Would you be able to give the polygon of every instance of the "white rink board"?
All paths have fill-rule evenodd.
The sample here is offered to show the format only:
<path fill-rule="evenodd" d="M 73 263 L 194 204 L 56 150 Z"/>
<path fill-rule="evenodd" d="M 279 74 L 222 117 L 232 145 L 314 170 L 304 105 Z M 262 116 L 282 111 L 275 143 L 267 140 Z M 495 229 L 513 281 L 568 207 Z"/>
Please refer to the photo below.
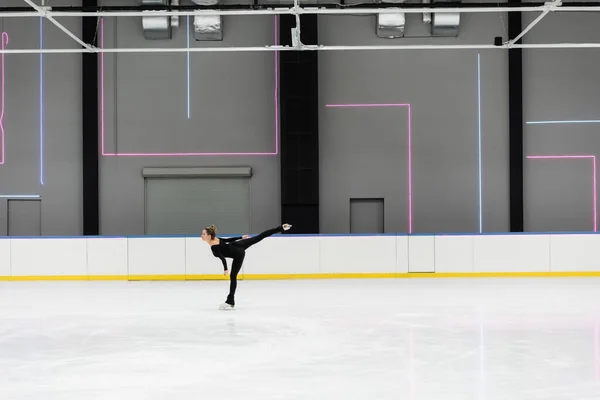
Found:
<path fill-rule="evenodd" d="M 392 273 L 397 272 L 396 249 L 396 238 L 393 236 L 352 236 L 348 237 L 324 237 L 320 238 L 320 257 L 321 273 Z"/>
<path fill-rule="evenodd" d="M 397 266 L 396 264 L 397 271 L 395 272 L 402 273 L 408 273 L 409 265 L 409 237 L 405 235 L 406 236 L 398 236 L 396 239 L 396 260 Z"/>
<path fill-rule="evenodd" d="M 482 235 L 484 236 L 473 236 L 474 252 L 474 266 L 475 272 L 550 272 L 550 240 L 549 235 Z"/>
<path fill-rule="evenodd" d="M 243 274 L 316 274 L 320 272 L 320 263 L 319 256 L 320 240 L 316 237 L 299 237 L 292 240 L 280 237 L 271 237 L 265 239 L 246 250 L 246 255 L 243 266 Z"/>
<path fill-rule="evenodd" d="M 83 276 L 87 275 L 87 256 L 86 239 L 82 238 L 32 239 L 29 238 L 25 239 L 11 239 L 11 266 L 12 276 Z"/>
<path fill-rule="evenodd" d="M 209 245 L 197 237 L 185 238 L 185 275 L 223 275 L 223 267 L 220 259 L 213 256 Z M 228 267 L 231 263 L 231 260 L 227 259 Z"/>
<path fill-rule="evenodd" d="M 185 275 L 185 238 L 128 238 L 128 253 L 129 275 Z"/>
<path fill-rule="evenodd" d="M 474 257 L 473 238 L 470 236 L 449 235 L 447 236 L 435 236 L 435 271 L 438 273 L 470 273 L 474 272 Z"/>
<path fill-rule="evenodd" d="M 360 235 L 342 236 L 278 235 L 265 239 L 247 250 L 240 279 L 253 274 L 260 278 L 295 277 L 317 278 L 320 273 L 329 276 L 339 274 L 373 274 L 438 273 L 474 274 L 481 273 L 547 273 L 554 272 L 579 273 L 600 272 L 600 234 L 533 234 L 463 235 L 441 234 L 437 235 Z M 219 259 L 213 256 L 208 245 L 197 237 L 134 237 L 130 238 L 106 237 L 71 238 L 7 238 L 0 241 L 0 281 L 10 277 L 73 277 L 77 279 L 111 277 L 119 278 L 150 279 L 197 277 L 223 277 L 223 268 Z M 233 260 L 227 259 L 229 269 Z"/>
<path fill-rule="evenodd" d="M 10 239 L 6 239 L 2 238 L 4 239 L 0 239 L 0 275 L 5 277 L 11 275 L 11 252 L 10 254 L 11 246 Z"/>
<path fill-rule="evenodd" d="M 408 252 L 409 260 L 408 271 L 412 273 L 415 272 L 425 273 L 435 272 L 435 242 L 433 236 L 410 236 L 408 239 Z"/>
<path fill-rule="evenodd" d="M 108 275 L 119 276 L 128 274 L 128 238 L 87 238 L 87 274 L 91 276 L 97 276 Z"/>
<path fill-rule="evenodd" d="M 573 234 L 571 235 L 554 235 L 550 237 L 551 247 L 551 271 L 600 271 L 600 235 L 584 234 L 579 235 Z"/>

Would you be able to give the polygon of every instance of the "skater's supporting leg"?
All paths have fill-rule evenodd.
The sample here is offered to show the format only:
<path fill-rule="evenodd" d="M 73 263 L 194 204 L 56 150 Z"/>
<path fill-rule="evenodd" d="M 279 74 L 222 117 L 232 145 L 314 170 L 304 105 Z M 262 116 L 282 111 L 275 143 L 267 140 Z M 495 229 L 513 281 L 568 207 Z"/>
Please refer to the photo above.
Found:
<path fill-rule="evenodd" d="M 241 252 L 237 254 L 233 260 L 231 269 L 230 278 L 230 291 L 227 297 L 226 303 L 232 305 L 230 306 L 235 306 L 235 294 L 237 286 L 237 277 L 242 267 L 243 261 L 245 256 L 245 252 Z"/>
<path fill-rule="evenodd" d="M 283 225 L 275 228 L 267 230 L 255 236 L 235 242 L 235 245 L 239 245 L 246 249 L 268 237 L 273 235 L 277 233 L 283 232 L 284 230 Z"/>

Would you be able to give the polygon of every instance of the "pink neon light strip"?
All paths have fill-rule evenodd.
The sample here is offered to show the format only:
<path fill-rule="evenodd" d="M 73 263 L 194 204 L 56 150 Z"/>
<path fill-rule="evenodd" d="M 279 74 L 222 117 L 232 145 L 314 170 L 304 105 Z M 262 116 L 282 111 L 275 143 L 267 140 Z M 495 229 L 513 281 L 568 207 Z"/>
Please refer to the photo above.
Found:
<path fill-rule="evenodd" d="M 5 163 L 5 132 L 3 124 L 4 115 L 5 111 L 5 55 L 6 54 L 2 53 L 1 62 L 2 66 L 1 77 L 1 94 L 2 104 L 0 114 L 0 120 L 1 142 L 2 148 L 0 164 L 1 165 Z M 7 45 L 9 40 L 7 32 L 3 32 L 1 39 L 1 47 L 3 51 Z"/>
<path fill-rule="evenodd" d="M 408 112 L 408 189 L 408 225 L 409 223 L 408 233 L 412 233 L 412 145 L 411 143 L 412 139 L 411 104 L 403 103 L 370 103 L 362 104 L 358 104 L 328 104 L 324 107 L 335 108 L 372 108 L 395 107 L 406 107 Z"/>
<path fill-rule="evenodd" d="M 593 168 L 593 231 L 596 232 L 597 230 L 597 180 L 596 155 L 549 155 L 547 156 L 527 156 L 528 159 L 591 159 Z"/>
<path fill-rule="evenodd" d="M 163 156 L 170 157 L 197 156 L 271 156 L 279 154 L 279 88 L 278 84 L 279 78 L 279 51 L 275 51 L 275 87 L 274 96 L 275 118 L 274 124 L 275 130 L 275 152 L 198 152 L 152 153 L 123 153 L 119 152 L 107 153 L 105 150 L 105 117 L 104 76 L 105 72 L 104 53 L 101 53 L 101 150 L 103 156 L 122 156 L 145 157 L 159 157 Z M 279 32 L 278 15 L 274 16 L 275 45 L 279 44 L 278 38 Z M 104 49 L 104 19 L 100 19 L 100 46 Z"/>
<path fill-rule="evenodd" d="M 101 82 L 101 120 L 101 149 L 102 155 L 108 155 L 105 151 L 105 86 L 104 82 L 105 72 L 104 51 L 100 53 L 101 63 L 101 72 L 100 76 Z M 100 32 L 101 30 L 100 39 L 100 46 L 103 50 L 104 46 L 104 18 L 100 18 Z"/>

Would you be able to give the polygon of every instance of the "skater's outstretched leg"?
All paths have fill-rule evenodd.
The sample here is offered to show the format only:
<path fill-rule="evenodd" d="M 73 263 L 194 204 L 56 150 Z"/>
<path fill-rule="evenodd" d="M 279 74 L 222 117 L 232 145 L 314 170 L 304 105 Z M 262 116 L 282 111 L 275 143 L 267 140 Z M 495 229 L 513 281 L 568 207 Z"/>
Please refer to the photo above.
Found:
<path fill-rule="evenodd" d="M 256 236 L 245 239 L 240 240 L 235 242 L 235 246 L 240 246 L 246 249 L 255 244 L 270 236 L 274 235 L 274 234 L 283 232 L 283 231 L 288 229 L 292 226 L 288 224 L 284 224 L 284 225 L 271 229 L 265 231 Z"/>
<path fill-rule="evenodd" d="M 245 250 L 251 246 L 270 236 L 291 228 L 290 224 L 285 224 L 283 225 L 263 232 L 257 236 L 232 242 L 230 244 L 229 250 L 231 251 L 233 260 L 230 275 L 230 290 L 225 303 L 220 306 L 220 309 L 225 310 L 232 310 L 235 306 L 235 294 L 237 287 L 237 277 L 242 267 L 243 261 L 245 257 Z"/>

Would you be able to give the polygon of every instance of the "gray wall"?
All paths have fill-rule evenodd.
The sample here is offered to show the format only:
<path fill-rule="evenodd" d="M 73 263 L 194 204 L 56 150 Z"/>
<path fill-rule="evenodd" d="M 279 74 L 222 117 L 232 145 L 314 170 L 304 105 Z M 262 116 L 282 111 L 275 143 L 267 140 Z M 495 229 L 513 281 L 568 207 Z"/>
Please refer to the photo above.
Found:
<path fill-rule="evenodd" d="M 105 150 L 109 153 L 150 153 L 209 152 L 222 153 L 275 152 L 275 106 L 274 102 L 275 78 L 275 54 L 271 52 L 241 53 L 190 53 L 190 82 L 191 118 L 187 119 L 187 53 L 139 54 L 105 54 Z M 191 166 L 251 166 L 253 175 L 251 181 L 252 233 L 280 224 L 280 172 L 278 155 L 262 156 L 111 157 L 103 157 L 101 163 L 101 233 L 106 234 L 143 234 L 144 218 L 144 186 L 141 172 L 143 167 Z M 181 27 L 173 31 L 173 38 L 169 41 L 148 41 L 143 38 L 140 19 L 110 18 L 104 21 L 104 47 L 186 47 L 186 19 L 180 20 Z M 224 19 L 225 38 L 222 46 L 244 46 L 274 43 L 274 18 L 270 16 L 256 17 L 236 17 Z M 192 36 L 191 46 L 197 45 Z M 205 221 L 207 225 L 216 221 Z"/>
<path fill-rule="evenodd" d="M 4 120 L 6 155 L 5 164 L 0 165 L 0 195 L 25 194 L 41 195 L 42 227 L 42 235 L 78 235 L 82 233 L 81 200 L 82 181 L 81 163 L 81 56 L 76 54 L 49 54 L 43 56 L 43 163 L 40 157 L 40 55 L 5 54 L 5 109 Z M 9 34 L 8 48 L 40 48 L 40 18 L 0 18 L 0 29 Z M 45 48 L 76 48 L 77 44 L 48 21 L 43 21 L 43 44 Z M 0 198 L 0 235 L 7 235 L 7 199 Z M 81 22 L 76 19 L 67 19 L 62 22 L 77 35 L 81 35 Z M 14 6 L 14 2 L 5 1 L 0 4 Z M 55 5 L 70 3 L 56 0 Z M 41 182 L 41 169 L 43 169 L 43 186 Z"/>
<path fill-rule="evenodd" d="M 598 51 L 593 49 L 583 49 L 565 50 L 529 50 L 524 52 L 524 117 L 526 121 L 565 120 L 600 120 L 600 82 L 598 78 Z M 529 231 L 589 231 L 593 229 L 593 176 L 592 161 L 588 159 L 525 160 L 525 228 Z M 524 130 L 526 155 L 600 155 L 600 123 L 581 124 L 569 123 L 565 124 L 526 124 Z M 600 42 L 600 16 L 596 13 L 550 13 L 526 37 L 526 42 Z M 536 16 L 528 15 L 522 22 L 529 23 Z"/>
<path fill-rule="evenodd" d="M 320 78 L 321 227 L 324 232 L 349 232 L 349 197 L 383 197 L 385 201 L 385 232 L 406 232 L 408 228 L 408 190 L 407 113 L 404 108 L 366 109 L 330 109 L 323 106 L 332 103 L 410 103 L 412 115 L 412 205 L 413 232 L 477 232 L 479 228 L 478 141 L 478 110 L 477 51 L 366 51 L 323 52 L 319 54 Z M 508 229 L 508 128 L 507 53 L 499 51 L 481 51 L 482 172 L 483 231 L 503 231 Z M 351 44 L 386 44 L 392 41 L 375 37 L 375 17 L 319 17 L 319 34 L 321 43 L 334 45 Z M 396 41 L 404 44 L 493 43 L 493 38 L 503 34 L 503 27 L 498 14 L 463 14 L 459 39 L 407 39 Z M 406 36 L 427 36 L 427 27 L 419 21 L 420 15 L 408 15 Z"/>
<path fill-rule="evenodd" d="M 478 232 L 479 226 L 477 53 L 481 61 L 482 192 L 482 220 L 484 232 L 508 230 L 508 126 L 507 53 L 502 51 L 410 51 L 319 52 L 321 199 L 321 231 L 325 233 L 349 232 L 350 198 L 385 198 L 385 231 L 406 233 L 408 226 L 407 112 L 405 108 L 333 109 L 324 105 L 339 103 L 411 103 L 413 232 Z M 187 54 L 108 54 L 104 56 L 105 146 L 106 153 L 175 152 L 271 152 L 274 147 L 274 53 L 190 53 L 191 119 L 187 118 Z M 44 186 L 40 182 L 39 55 L 6 55 L 6 165 L 0 165 L 1 194 L 40 194 L 42 198 L 42 235 L 81 235 L 81 55 L 44 55 Z M 100 176 L 101 234 L 143 234 L 144 187 L 141 172 L 143 167 L 182 166 L 252 166 L 252 229 L 253 233 L 280 223 L 279 156 L 101 157 Z M 593 50 L 524 50 L 525 120 L 600 118 L 597 109 L 600 101 L 595 69 L 597 60 Z M 526 230 L 590 230 L 592 226 L 591 161 L 525 160 Z M 492 43 L 494 36 L 505 36 L 506 14 L 463 14 L 459 39 L 408 38 L 396 41 L 375 38 L 375 17 L 323 16 L 319 18 L 320 44 L 417 43 Z M 600 124 L 570 124 L 566 125 L 525 125 L 525 154 L 595 154 L 600 145 L 597 133 Z M 550 15 L 526 36 L 527 41 L 598 41 L 598 15 L 569 13 Z M 185 18 L 170 41 L 151 42 L 143 39 L 139 19 L 105 19 L 104 35 L 105 47 L 182 47 L 186 45 Z M 224 17 L 225 46 L 263 45 L 274 41 L 273 17 Z M 0 19 L 3 30 L 9 33 L 11 48 L 37 48 L 39 44 L 39 19 Z M 44 20 L 44 47 L 75 47 L 74 41 Z M 428 32 L 419 15 L 407 15 L 407 36 L 426 36 Z M 0 198 L 0 235 L 6 234 L 6 200 Z M 79 20 L 66 18 L 63 22 L 80 36 Z M 535 15 L 524 17 L 525 26 Z M 74 4 L 67 0 L 53 4 Z M 113 0 L 106 5 L 124 3 Z"/>

